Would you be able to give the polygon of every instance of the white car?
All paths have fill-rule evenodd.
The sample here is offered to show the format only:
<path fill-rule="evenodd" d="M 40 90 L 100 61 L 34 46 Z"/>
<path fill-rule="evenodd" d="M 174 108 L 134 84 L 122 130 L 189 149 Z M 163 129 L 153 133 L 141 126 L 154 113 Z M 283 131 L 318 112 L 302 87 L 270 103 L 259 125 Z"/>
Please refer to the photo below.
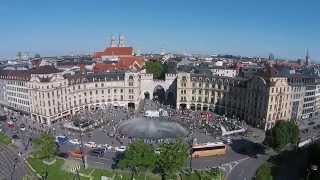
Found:
<path fill-rule="evenodd" d="M 103 147 L 107 149 L 105 150 L 112 150 L 112 146 L 107 144 L 104 144 Z"/>
<path fill-rule="evenodd" d="M 84 146 L 91 148 L 96 148 L 97 146 L 95 142 L 86 142 L 88 143 L 84 144 Z"/>
<path fill-rule="evenodd" d="M 21 124 L 20 126 L 20 130 L 23 131 L 25 131 L 26 127 L 24 124 Z"/>
<path fill-rule="evenodd" d="M 80 145 L 81 144 L 79 140 L 77 139 L 71 139 L 70 138 L 69 143 L 77 145 Z"/>
<path fill-rule="evenodd" d="M 119 147 L 115 147 L 115 150 L 118 152 L 124 152 L 126 150 L 126 146 L 121 146 Z"/>

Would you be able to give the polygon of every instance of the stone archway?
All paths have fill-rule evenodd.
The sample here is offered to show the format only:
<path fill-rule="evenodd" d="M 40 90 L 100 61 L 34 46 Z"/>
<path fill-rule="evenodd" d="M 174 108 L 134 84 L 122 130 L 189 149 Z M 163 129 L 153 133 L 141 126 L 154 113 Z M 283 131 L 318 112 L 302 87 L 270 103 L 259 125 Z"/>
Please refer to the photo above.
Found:
<path fill-rule="evenodd" d="M 154 89 L 153 94 L 153 99 L 154 101 L 158 101 L 159 103 L 164 104 L 166 100 L 166 95 L 165 97 L 166 93 L 165 95 L 165 90 L 161 85 L 157 85 Z"/>
<path fill-rule="evenodd" d="M 175 93 L 171 91 L 170 91 L 167 93 L 166 104 L 171 106 L 174 107 L 176 106 L 176 100 Z"/>
<path fill-rule="evenodd" d="M 144 99 L 150 99 L 150 94 L 147 90 L 145 93 L 144 91 Z"/>

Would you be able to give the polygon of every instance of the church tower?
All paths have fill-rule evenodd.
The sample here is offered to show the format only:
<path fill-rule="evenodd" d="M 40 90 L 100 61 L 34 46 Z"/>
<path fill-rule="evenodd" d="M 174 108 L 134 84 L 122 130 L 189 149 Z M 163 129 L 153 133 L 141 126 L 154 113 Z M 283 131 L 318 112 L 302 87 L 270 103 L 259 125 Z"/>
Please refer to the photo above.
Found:
<path fill-rule="evenodd" d="M 116 38 L 113 34 L 111 37 L 110 47 L 117 47 L 116 40 Z"/>
<path fill-rule="evenodd" d="M 124 35 L 120 34 L 119 37 L 119 42 L 118 47 L 125 47 L 125 39 Z"/>

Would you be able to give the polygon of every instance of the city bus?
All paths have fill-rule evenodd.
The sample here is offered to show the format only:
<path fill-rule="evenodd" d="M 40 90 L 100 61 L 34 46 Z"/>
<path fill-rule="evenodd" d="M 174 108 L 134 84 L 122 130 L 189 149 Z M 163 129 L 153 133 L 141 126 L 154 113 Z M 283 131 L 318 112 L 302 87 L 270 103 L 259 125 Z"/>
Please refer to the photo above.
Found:
<path fill-rule="evenodd" d="M 216 142 L 212 143 L 211 142 L 207 143 L 201 144 L 196 144 L 192 146 L 192 156 L 193 158 L 204 157 L 210 156 L 223 155 L 226 153 L 226 149 L 227 147 L 224 143 L 220 142 Z"/>

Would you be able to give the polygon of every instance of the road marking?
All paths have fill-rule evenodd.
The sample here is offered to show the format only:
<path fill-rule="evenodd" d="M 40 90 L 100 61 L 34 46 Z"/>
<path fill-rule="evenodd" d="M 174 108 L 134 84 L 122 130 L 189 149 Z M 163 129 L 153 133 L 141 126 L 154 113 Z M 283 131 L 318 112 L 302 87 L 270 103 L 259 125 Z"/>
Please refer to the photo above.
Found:
<path fill-rule="evenodd" d="M 105 163 L 104 162 L 92 161 L 97 164 L 100 164 L 104 165 Z"/>
<path fill-rule="evenodd" d="M 248 157 L 235 161 L 229 163 L 235 163 L 235 164 L 233 167 L 232 165 L 228 173 L 227 171 L 226 174 L 225 178 L 226 180 L 229 174 L 230 174 L 232 170 L 242 162 L 247 160 L 251 158 L 249 157 Z"/>

